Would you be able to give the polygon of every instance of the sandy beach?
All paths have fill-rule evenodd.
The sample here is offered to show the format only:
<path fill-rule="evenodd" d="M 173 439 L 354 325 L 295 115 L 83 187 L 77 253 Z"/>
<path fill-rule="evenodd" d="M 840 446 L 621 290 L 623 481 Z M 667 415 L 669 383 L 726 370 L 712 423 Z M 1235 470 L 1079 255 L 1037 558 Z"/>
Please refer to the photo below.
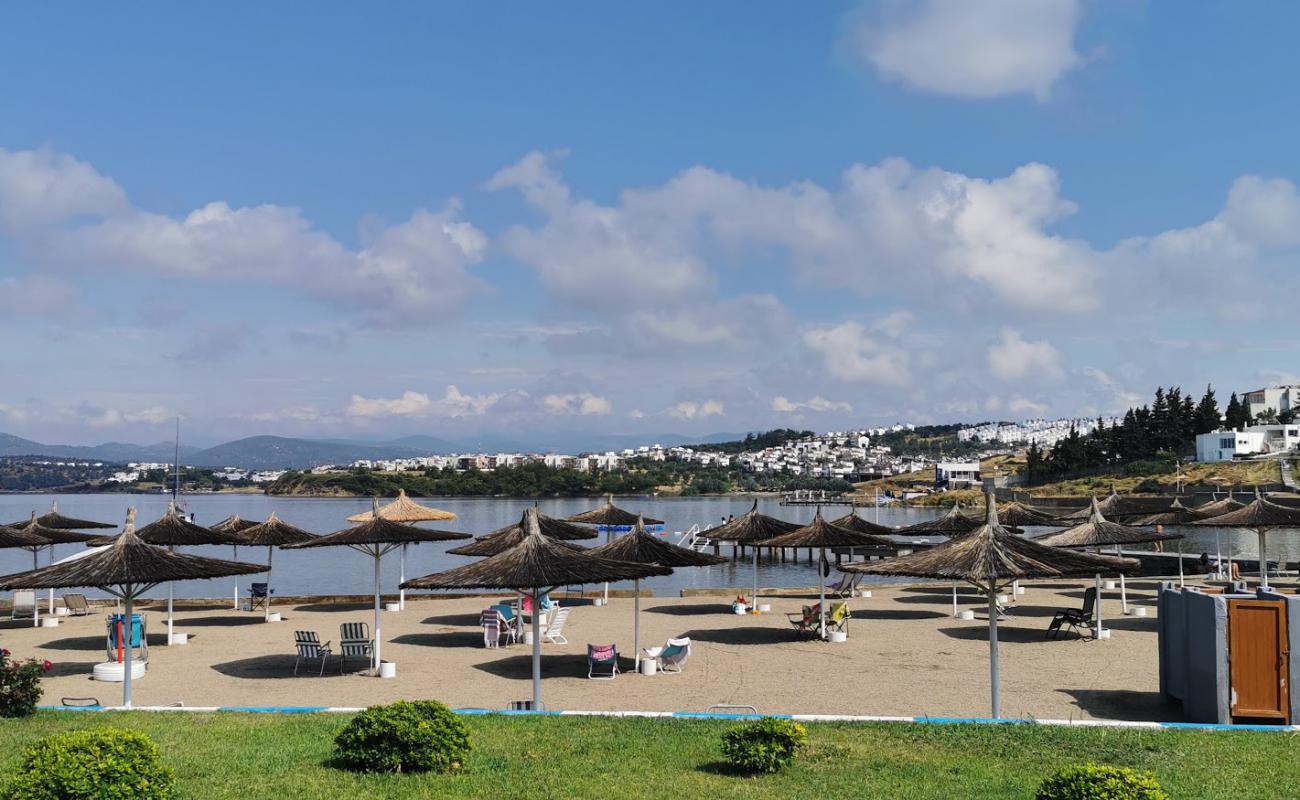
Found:
<path fill-rule="evenodd" d="M 727 597 L 643 598 L 641 646 L 662 645 L 668 637 L 691 637 L 694 652 L 682 675 L 632 674 L 632 599 L 613 598 L 605 608 L 575 598 L 566 631 L 569 645 L 543 645 L 543 697 L 551 709 L 702 711 L 714 704 L 751 704 L 763 712 L 955 716 L 988 714 L 987 624 L 981 603 L 969 589 L 961 595 L 962 606 L 977 610 L 973 622 L 951 618 L 950 588 L 938 585 L 875 589 L 873 598 L 853 598 L 848 642 L 834 644 L 798 638 L 784 615 L 810 602 L 808 594 L 771 598 L 772 613 L 754 616 L 731 615 Z M 284 604 L 281 623 L 263 623 L 261 614 L 224 609 L 178 610 L 176 630 L 191 635 L 188 645 L 165 647 L 165 607 L 149 606 L 150 653 L 148 674 L 134 684 L 136 705 L 184 704 L 188 706 L 303 705 L 362 706 L 401 699 L 434 698 L 457 707 L 504 708 L 509 701 L 530 697 L 530 645 L 485 649 L 478 619 L 485 597 L 438 598 L 414 595 L 403 612 L 383 613 L 383 657 L 398 664 L 396 679 L 379 679 L 355 674 L 367 665 L 355 658 L 342 676 L 333 657 L 321 678 L 309 665 L 295 678 L 293 632 L 300 629 L 317 631 L 322 640 L 337 640 L 341 622 L 373 620 L 369 605 Z M 1129 590 L 1130 602 L 1147 607 L 1147 617 L 1120 617 L 1118 592 L 1104 592 L 1109 640 L 1044 639 L 1044 630 L 1057 609 L 1080 606 L 1085 581 L 1028 584 L 1000 625 L 1004 716 L 1040 718 L 1179 719 L 1179 709 L 1159 703 L 1153 581 L 1134 581 Z M 121 685 L 90 680 L 91 667 L 105 658 L 104 608 L 89 616 L 66 618 L 58 628 L 31 628 L 30 621 L 0 622 L 0 644 L 19 658 L 49 659 L 55 665 L 44 683 L 46 704 L 64 697 L 96 697 L 108 705 L 120 702 Z M 627 672 L 612 682 L 586 678 L 586 643 L 617 643 Z"/>

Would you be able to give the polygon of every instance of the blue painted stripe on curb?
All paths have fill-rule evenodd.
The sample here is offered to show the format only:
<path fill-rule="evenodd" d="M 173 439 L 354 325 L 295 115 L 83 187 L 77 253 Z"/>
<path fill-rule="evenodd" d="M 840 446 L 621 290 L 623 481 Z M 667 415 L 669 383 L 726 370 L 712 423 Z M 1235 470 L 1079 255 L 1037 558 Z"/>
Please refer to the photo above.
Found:
<path fill-rule="evenodd" d="M 297 714 L 304 713 L 320 713 L 329 709 L 324 706 L 309 707 L 257 706 L 237 706 L 233 707 L 219 707 L 218 712 L 270 713 Z"/>

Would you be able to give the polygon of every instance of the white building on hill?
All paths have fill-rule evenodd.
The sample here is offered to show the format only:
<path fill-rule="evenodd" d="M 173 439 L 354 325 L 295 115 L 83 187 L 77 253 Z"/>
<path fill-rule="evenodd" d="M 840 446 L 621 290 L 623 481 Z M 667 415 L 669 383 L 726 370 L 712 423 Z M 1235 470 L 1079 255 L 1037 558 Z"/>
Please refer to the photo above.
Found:
<path fill-rule="evenodd" d="M 1239 431 L 1217 431 L 1198 435 L 1196 439 L 1197 461 L 1202 462 L 1212 462 L 1227 461 L 1244 456 L 1278 454 L 1296 451 L 1300 444 L 1300 425 L 1269 424 L 1249 426 Z"/>

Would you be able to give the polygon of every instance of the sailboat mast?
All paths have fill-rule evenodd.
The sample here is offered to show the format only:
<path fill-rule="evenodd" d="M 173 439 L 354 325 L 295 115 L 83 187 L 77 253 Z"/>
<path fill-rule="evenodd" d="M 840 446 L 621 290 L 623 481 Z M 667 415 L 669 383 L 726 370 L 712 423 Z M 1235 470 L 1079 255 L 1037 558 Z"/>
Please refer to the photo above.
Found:
<path fill-rule="evenodd" d="M 180 423 L 180 419 L 179 415 L 176 419 L 175 449 L 174 462 L 174 469 L 173 506 L 178 502 L 180 480 L 179 449 Z"/>

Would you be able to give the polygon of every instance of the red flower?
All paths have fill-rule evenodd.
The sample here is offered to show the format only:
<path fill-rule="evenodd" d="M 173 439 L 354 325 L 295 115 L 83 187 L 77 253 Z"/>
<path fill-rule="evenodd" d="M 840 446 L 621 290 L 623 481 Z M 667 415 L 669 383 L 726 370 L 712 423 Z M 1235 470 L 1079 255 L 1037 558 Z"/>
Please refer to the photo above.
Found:
<path fill-rule="evenodd" d="M 42 666 L 44 671 L 48 673 L 52 670 L 53 665 L 51 661 L 47 659 L 43 661 Z"/>
<path fill-rule="evenodd" d="M 0 657 L 4 657 L 6 658 L 10 656 L 10 650 L 0 648 Z"/>

